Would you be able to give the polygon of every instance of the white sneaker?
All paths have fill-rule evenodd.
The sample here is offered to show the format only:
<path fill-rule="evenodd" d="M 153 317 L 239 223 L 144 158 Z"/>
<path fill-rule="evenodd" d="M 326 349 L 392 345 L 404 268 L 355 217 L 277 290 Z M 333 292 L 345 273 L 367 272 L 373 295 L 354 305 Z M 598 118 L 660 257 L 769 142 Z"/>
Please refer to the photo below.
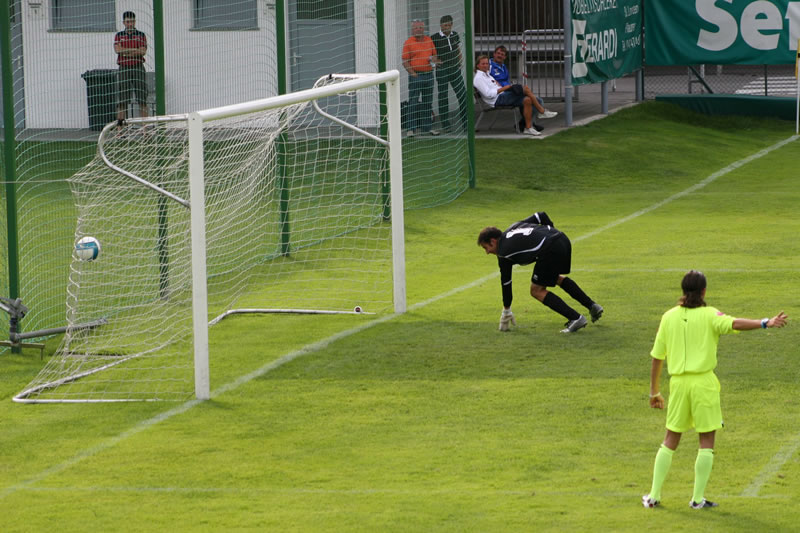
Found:
<path fill-rule="evenodd" d="M 408 130 L 406 134 L 407 137 L 414 137 L 415 135 L 415 131 L 413 130 Z"/>
<path fill-rule="evenodd" d="M 542 113 L 538 113 L 538 117 L 544 119 L 550 119 L 555 117 L 559 114 L 558 113 L 553 111 L 546 110 Z"/>
<path fill-rule="evenodd" d="M 541 132 L 533 128 L 526 128 L 522 133 L 526 135 L 539 136 L 541 136 Z"/>
<path fill-rule="evenodd" d="M 438 130 L 432 129 L 428 132 L 431 136 L 436 136 L 440 135 L 440 132 Z"/>

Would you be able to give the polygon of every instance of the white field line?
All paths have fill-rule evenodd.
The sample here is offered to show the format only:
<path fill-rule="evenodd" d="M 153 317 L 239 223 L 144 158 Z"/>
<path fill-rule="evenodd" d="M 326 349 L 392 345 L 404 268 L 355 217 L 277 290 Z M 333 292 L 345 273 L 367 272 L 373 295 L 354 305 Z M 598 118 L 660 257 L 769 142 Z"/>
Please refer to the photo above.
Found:
<path fill-rule="evenodd" d="M 794 455 L 800 447 L 800 432 L 791 438 L 788 443 L 781 448 L 770 460 L 748 486 L 741 492 L 741 497 L 758 497 L 761 489 Z"/>
<path fill-rule="evenodd" d="M 599 491 L 593 490 L 579 492 L 572 490 L 542 490 L 534 486 L 526 488 L 507 489 L 480 487 L 473 489 L 417 489 L 376 488 L 330 489 L 299 487 L 207 487 L 193 486 L 189 487 L 171 486 L 60 486 L 58 487 L 29 487 L 28 491 L 43 494 L 57 494 L 61 493 L 72 494 L 77 492 L 92 493 L 121 493 L 142 494 L 153 493 L 176 494 L 198 494 L 241 495 L 250 497 L 256 494 L 311 494 L 334 495 L 426 495 L 430 496 L 443 495 L 498 495 L 521 496 L 568 496 L 597 497 Z M 638 489 L 627 491 L 603 491 L 603 496 L 627 500 L 640 496 Z M 773 494 L 753 497 L 765 500 L 788 500 L 794 497 L 789 494 Z M 715 499 L 722 500 L 751 497 L 715 493 Z"/>
<path fill-rule="evenodd" d="M 71 458 L 51 467 L 20 483 L 7 487 L 0 492 L 0 500 L 20 490 L 27 489 L 40 482 L 108 449 L 129 438 L 159 423 L 189 410 L 202 402 L 195 399 L 143 421 L 129 429 L 96 445 L 79 452 Z M 301 356 L 321 350 L 337 341 L 394 319 L 402 315 L 390 314 L 338 333 L 289 353 L 212 391 L 211 399 L 231 391 Z M 783 146 L 800 138 L 795 135 L 734 163 L 714 173 L 700 182 L 655 204 L 619 219 L 589 233 L 572 240 L 576 242 L 584 240 L 650 212 L 700 189 L 728 173 Z M 480 285 L 500 274 L 493 273 L 409 307 L 409 311 L 420 309 L 446 298 Z M 788 455 L 775 467 L 776 471 L 788 459 Z M 792 442 L 800 442 L 800 434 Z M 770 476 L 770 470 L 765 476 Z"/>
<path fill-rule="evenodd" d="M 729 173 L 734 170 L 762 157 L 779 148 L 800 138 L 796 135 L 790 137 L 741 160 L 735 162 L 712 174 L 705 179 L 690 187 L 648 207 L 612 222 L 602 227 L 574 239 L 575 242 L 583 240 L 639 217 L 698 190 L 708 185 L 720 177 Z"/>

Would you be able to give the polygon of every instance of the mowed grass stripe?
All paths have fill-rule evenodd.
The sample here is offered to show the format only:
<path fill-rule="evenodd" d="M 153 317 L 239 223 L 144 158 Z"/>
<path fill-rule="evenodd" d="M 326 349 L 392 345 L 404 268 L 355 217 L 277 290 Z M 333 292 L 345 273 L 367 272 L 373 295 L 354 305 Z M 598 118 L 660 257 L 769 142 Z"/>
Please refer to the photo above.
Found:
<path fill-rule="evenodd" d="M 191 400 L 140 423 L 114 437 L 81 452 L 66 461 L 47 469 L 23 482 L 5 489 L 0 495 L 0 500 L 20 490 L 27 488 L 116 445 L 130 437 L 142 432 L 154 425 L 187 411 L 202 402 L 197 400 Z M 214 390 L 211 397 L 217 397 L 233 390 L 283 365 L 300 357 L 323 349 L 335 342 L 396 318 L 398 315 L 391 314 L 340 332 L 291 352 Z M 745 158 L 737 161 L 710 175 L 701 181 L 684 190 L 641 210 L 635 212 L 573 239 L 575 241 L 584 240 L 639 217 L 698 190 L 730 172 L 766 155 L 799 138 L 792 136 Z M 480 285 L 498 276 L 496 272 L 410 306 L 410 310 L 417 310 L 454 295 Z"/>

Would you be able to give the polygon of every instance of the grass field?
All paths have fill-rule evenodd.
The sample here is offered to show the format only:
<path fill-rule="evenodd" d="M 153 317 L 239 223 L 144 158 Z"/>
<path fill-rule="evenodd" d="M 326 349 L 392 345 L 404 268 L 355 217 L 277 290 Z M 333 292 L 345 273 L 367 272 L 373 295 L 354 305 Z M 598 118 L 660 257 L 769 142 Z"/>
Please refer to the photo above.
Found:
<path fill-rule="evenodd" d="M 796 531 L 800 520 L 800 429 L 797 396 L 798 318 L 800 147 L 791 123 L 747 118 L 713 118 L 651 102 L 537 142 L 478 140 L 478 187 L 445 206 L 405 213 L 409 311 L 401 316 L 235 316 L 211 331 L 212 401 L 110 405 L 16 405 L 9 399 L 34 377 L 42 363 L 36 353 L 0 354 L 0 527 L 4 531 L 168 530 L 349 531 Z M 785 329 L 747 332 L 721 339 L 718 369 L 726 427 L 717 434 L 714 469 L 706 494 L 721 507 L 701 512 L 689 510 L 697 438 L 685 435 L 664 488 L 662 509 L 644 510 L 638 499 L 649 490 L 653 460 L 663 434 L 665 412 L 648 409 L 649 353 L 661 314 L 678 301 L 681 275 L 692 267 L 708 275 L 707 302 L 734 316 L 758 318 L 786 310 L 791 322 Z M 559 333 L 564 321 L 528 296 L 530 267 L 516 269 L 514 310 L 519 326 L 507 334 L 496 331 L 502 303 L 496 261 L 475 245 L 478 230 L 487 225 L 505 226 L 543 209 L 573 241 L 573 278 L 606 309 L 603 319 L 568 337 Z"/>

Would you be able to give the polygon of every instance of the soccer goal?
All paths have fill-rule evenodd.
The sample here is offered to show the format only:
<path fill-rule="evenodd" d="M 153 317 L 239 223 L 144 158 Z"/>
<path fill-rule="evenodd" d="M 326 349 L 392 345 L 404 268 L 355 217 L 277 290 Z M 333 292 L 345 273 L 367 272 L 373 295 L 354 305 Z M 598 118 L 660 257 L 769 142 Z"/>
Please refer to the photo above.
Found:
<path fill-rule="evenodd" d="M 238 313 L 353 313 L 363 315 L 405 311 L 402 163 L 398 73 L 326 75 L 311 89 L 260 100 L 181 115 L 136 119 L 121 128 L 109 123 L 100 135 L 97 158 L 69 180 L 79 213 L 74 241 L 90 235 L 100 243 L 99 255 L 89 262 L 74 252 L 67 290 L 67 325 L 61 345 L 33 382 L 13 399 L 19 402 L 99 402 L 206 399 L 210 396 L 208 331 L 225 317 Z"/>

